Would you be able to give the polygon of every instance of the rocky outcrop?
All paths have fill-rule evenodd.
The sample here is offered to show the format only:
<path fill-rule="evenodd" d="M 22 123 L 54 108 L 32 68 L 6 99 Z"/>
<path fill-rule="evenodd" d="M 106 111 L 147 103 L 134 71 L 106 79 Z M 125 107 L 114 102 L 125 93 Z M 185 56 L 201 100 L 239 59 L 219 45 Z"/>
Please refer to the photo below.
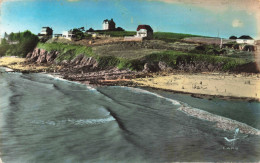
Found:
<path fill-rule="evenodd" d="M 51 64 L 54 63 L 70 67 L 77 69 L 80 68 L 89 68 L 93 69 L 98 68 L 98 63 L 96 59 L 92 57 L 88 57 L 83 54 L 78 55 L 77 57 L 70 61 L 69 60 L 65 60 L 61 61 L 58 63 L 54 60 L 58 57 L 59 53 L 58 51 L 53 51 L 49 52 L 49 51 L 43 49 L 35 48 L 33 52 L 28 53 L 26 57 L 29 61 L 30 62 L 43 63 L 47 63 Z"/>
<path fill-rule="evenodd" d="M 29 61 L 33 62 L 42 63 L 53 63 L 53 62 L 58 55 L 60 53 L 56 51 L 53 51 L 49 52 L 43 49 L 35 48 L 34 51 L 27 54 L 26 58 L 30 60 Z"/>
<path fill-rule="evenodd" d="M 98 68 L 98 63 L 96 59 L 92 57 L 87 57 L 83 54 L 78 55 L 75 59 L 71 60 L 70 64 L 75 67 L 78 68 L 86 67 L 91 68 L 93 69 Z"/>
<path fill-rule="evenodd" d="M 156 72 L 160 70 L 160 69 L 158 65 L 158 63 L 153 63 L 149 62 L 144 64 L 144 68 L 143 71 L 146 72 Z"/>

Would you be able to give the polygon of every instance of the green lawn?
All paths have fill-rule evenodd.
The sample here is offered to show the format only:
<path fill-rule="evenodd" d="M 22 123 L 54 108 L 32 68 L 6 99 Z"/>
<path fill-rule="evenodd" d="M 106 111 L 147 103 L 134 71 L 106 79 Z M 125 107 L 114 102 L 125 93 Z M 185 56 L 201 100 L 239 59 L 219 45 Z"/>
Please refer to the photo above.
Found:
<path fill-rule="evenodd" d="M 162 40 L 168 42 L 173 42 L 180 41 L 182 39 L 190 37 L 205 37 L 203 36 L 196 35 L 186 34 L 177 33 L 163 32 L 154 32 L 154 39 Z"/>
<path fill-rule="evenodd" d="M 164 32 L 154 32 L 154 39 L 162 40 L 168 42 L 175 42 L 188 37 L 203 37 L 203 36 L 187 34 L 176 33 Z M 117 37 L 132 36 L 136 35 L 136 31 L 107 31 L 103 32 L 99 32 L 100 34 L 104 34 L 109 35 L 112 37 Z"/>

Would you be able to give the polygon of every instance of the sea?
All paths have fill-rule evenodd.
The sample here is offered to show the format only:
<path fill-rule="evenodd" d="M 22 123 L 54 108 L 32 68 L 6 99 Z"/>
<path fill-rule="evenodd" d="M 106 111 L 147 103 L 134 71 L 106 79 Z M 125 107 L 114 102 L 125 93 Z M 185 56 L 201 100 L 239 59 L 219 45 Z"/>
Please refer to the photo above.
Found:
<path fill-rule="evenodd" d="M 215 123 L 191 116 L 178 109 L 183 106 L 191 108 L 195 108 L 209 112 L 217 116 L 225 117 L 251 126 L 258 130 L 260 129 L 260 102 L 227 101 L 215 98 L 209 99 L 194 98 L 189 95 L 172 93 L 160 90 L 113 86 L 93 87 L 65 80 L 47 74 L 7 72 L 1 67 L 0 72 L 0 162 L 9 163 L 65 163 L 110 162 L 129 162 L 133 163 L 152 162 L 206 162 L 216 161 L 235 162 L 260 162 L 260 136 L 247 134 L 239 132 L 217 128 Z"/>

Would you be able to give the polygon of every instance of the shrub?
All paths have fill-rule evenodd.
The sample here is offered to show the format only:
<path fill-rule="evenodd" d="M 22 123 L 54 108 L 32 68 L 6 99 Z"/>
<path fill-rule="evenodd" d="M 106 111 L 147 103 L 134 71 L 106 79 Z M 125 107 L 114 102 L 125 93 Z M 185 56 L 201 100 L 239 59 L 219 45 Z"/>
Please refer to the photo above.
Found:
<path fill-rule="evenodd" d="M 29 31 L 24 31 L 26 32 L 16 33 L 11 33 L 9 37 L 9 41 L 4 40 L 0 46 L 0 55 L 2 56 L 6 55 L 13 56 L 25 57 L 28 53 L 34 49 L 37 44 L 39 40 L 37 36 L 33 34 Z M 18 43 L 19 44 L 12 45 L 8 42 L 12 41 L 11 42 L 17 41 Z"/>

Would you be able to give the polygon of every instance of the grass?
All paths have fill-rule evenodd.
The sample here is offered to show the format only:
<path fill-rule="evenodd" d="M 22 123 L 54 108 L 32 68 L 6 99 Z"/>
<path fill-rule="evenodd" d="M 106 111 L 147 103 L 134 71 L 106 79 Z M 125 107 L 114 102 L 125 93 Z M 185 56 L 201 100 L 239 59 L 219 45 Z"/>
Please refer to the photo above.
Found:
<path fill-rule="evenodd" d="M 37 48 L 44 49 L 47 51 L 51 52 L 52 51 L 59 51 L 60 53 L 56 59 L 57 62 L 60 62 L 64 60 L 71 60 L 78 56 L 78 55 L 83 54 L 87 57 L 95 56 L 94 55 L 92 51 L 91 47 L 88 47 L 80 45 L 65 44 L 61 43 L 38 43 Z"/>
<path fill-rule="evenodd" d="M 222 63 L 222 70 L 224 71 L 228 71 L 233 69 L 240 65 L 244 64 L 247 62 L 243 59 L 235 58 L 219 56 L 200 54 L 196 54 L 177 51 L 163 51 L 165 52 L 154 53 L 143 57 L 138 59 L 132 59 L 120 58 L 113 56 L 102 56 L 98 58 L 99 63 L 100 63 L 102 68 L 109 67 L 117 67 L 120 69 L 128 69 L 137 71 L 141 71 L 143 68 L 145 63 L 150 62 L 159 63 L 157 62 L 162 61 L 164 62 L 169 66 L 173 68 L 177 68 L 178 64 L 178 62 L 192 63 L 193 62 L 204 62 L 209 63 L 213 65 L 215 65 L 219 63 Z"/>
<path fill-rule="evenodd" d="M 198 54 L 188 53 L 176 51 L 164 51 L 166 52 L 156 53 L 152 54 L 145 57 L 145 59 L 150 61 L 157 62 L 162 61 L 166 63 L 168 65 L 172 67 L 176 67 L 179 61 L 187 63 L 198 62 L 204 62 L 209 63 L 214 65 L 215 64 L 222 63 L 223 65 L 222 70 L 225 71 L 231 70 L 238 66 L 246 63 L 245 59 L 227 57 L 221 56 L 208 55 L 202 54 Z"/>
<path fill-rule="evenodd" d="M 98 61 L 100 69 L 101 68 L 113 67 L 117 67 L 120 69 L 129 69 L 138 71 L 143 69 L 145 63 L 150 62 L 157 62 L 161 61 L 165 62 L 169 66 L 175 68 L 178 66 L 178 62 L 184 62 L 188 64 L 194 62 L 204 62 L 209 63 L 214 65 L 220 63 L 223 65 L 222 70 L 225 71 L 231 70 L 238 66 L 246 63 L 246 60 L 238 58 L 211 55 L 201 54 L 197 54 L 185 52 L 177 51 L 166 51 L 153 53 L 142 57 L 137 59 L 132 59 L 115 56 L 101 56 L 97 55 L 92 52 L 92 48 L 80 45 L 73 45 L 58 43 L 46 43 L 48 44 L 39 43 L 37 47 L 44 49 L 48 51 L 59 51 L 60 53 L 56 60 L 58 62 L 65 60 L 69 61 L 73 59 L 78 55 L 83 54 L 87 57 L 94 57 Z"/>
<path fill-rule="evenodd" d="M 175 33 L 165 32 L 154 32 L 154 39 L 162 40 L 168 42 L 175 42 L 188 37 L 203 37 L 203 36 L 188 34 Z M 107 31 L 103 32 L 103 31 L 98 33 L 103 34 L 110 35 L 112 37 L 117 37 L 132 36 L 136 35 L 136 31 Z"/>
<path fill-rule="evenodd" d="M 179 41 L 185 38 L 192 37 L 203 37 L 203 36 L 188 34 L 175 33 L 165 32 L 154 32 L 154 39 L 162 40 L 168 42 L 174 42 Z"/>
<path fill-rule="evenodd" d="M 121 37 L 128 36 L 132 36 L 136 35 L 136 32 L 134 31 L 106 31 L 102 32 L 99 32 L 99 34 L 111 35 L 109 36 L 111 37 Z"/>

